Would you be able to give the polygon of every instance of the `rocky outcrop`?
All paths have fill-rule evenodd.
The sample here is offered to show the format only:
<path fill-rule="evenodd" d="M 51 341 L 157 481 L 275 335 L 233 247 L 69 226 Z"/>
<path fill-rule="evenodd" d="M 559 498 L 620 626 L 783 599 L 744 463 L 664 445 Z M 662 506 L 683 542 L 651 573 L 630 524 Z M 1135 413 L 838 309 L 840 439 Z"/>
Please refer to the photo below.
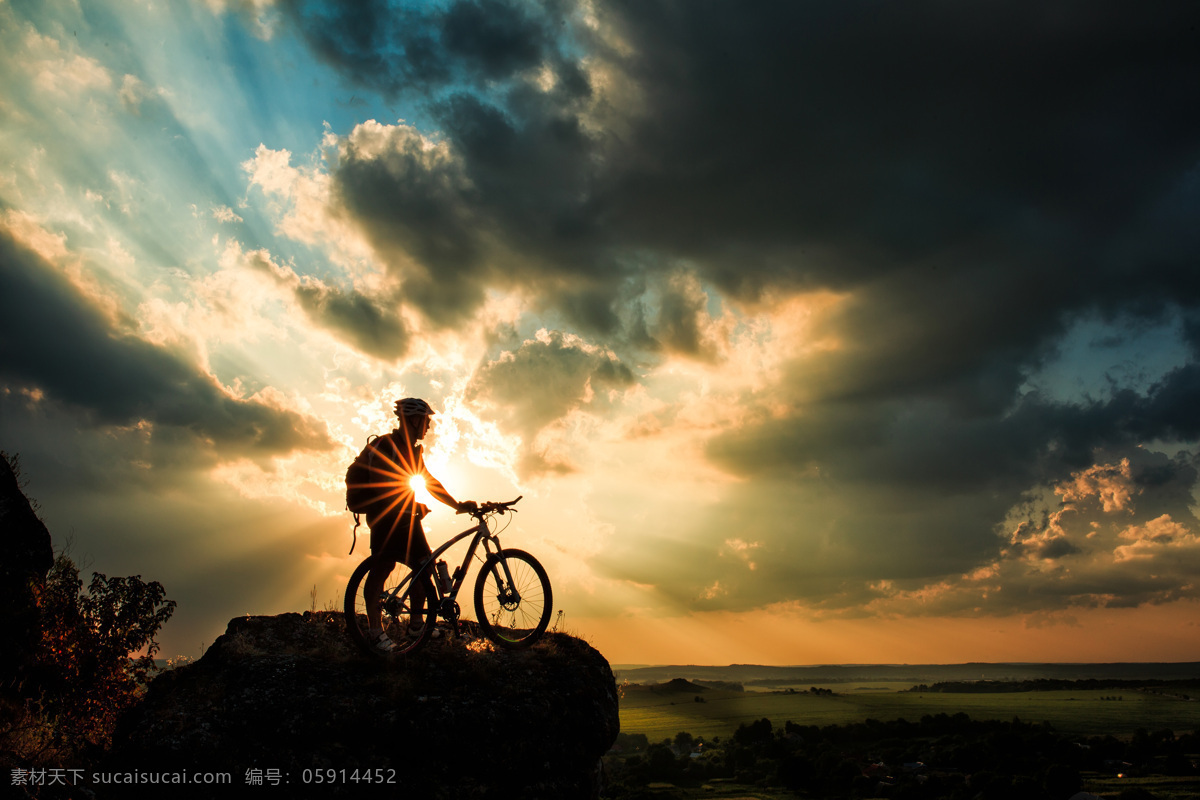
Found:
<path fill-rule="evenodd" d="M 50 534 L 23 493 L 17 476 L 7 458 L 0 458 L 0 551 L 3 555 L 0 559 L 0 639 L 4 643 L 0 650 L 0 690 L 19 685 L 32 665 L 41 633 L 36 594 L 53 562 L 53 553 Z"/>
<path fill-rule="evenodd" d="M 553 632 L 527 651 L 504 651 L 477 637 L 445 638 L 404 659 L 387 661 L 360 654 L 346 638 L 339 613 L 320 612 L 237 618 L 199 660 L 154 678 L 142 703 L 119 724 L 108 769 L 118 772 L 208 770 L 230 773 L 232 785 L 226 789 L 192 787 L 192 796 L 213 797 L 249 792 L 294 797 L 358 796 L 369 789 L 373 796 L 412 796 L 457 798 L 596 798 L 600 789 L 599 761 L 619 732 L 617 688 L 604 656 L 577 638 Z"/>

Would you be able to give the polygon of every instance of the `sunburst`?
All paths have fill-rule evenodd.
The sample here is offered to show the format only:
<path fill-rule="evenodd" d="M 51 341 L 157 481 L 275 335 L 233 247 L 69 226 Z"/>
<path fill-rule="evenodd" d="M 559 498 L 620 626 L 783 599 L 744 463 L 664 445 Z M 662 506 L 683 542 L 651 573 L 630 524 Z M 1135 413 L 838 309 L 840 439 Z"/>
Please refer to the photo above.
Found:
<path fill-rule="evenodd" d="M 367 482 L 349 483 L 348 488 L 370 490 L 373 494 L 372 503 L 377 504 L 387 503 L 377 512 L 372 514 L 373 521 L 390 519 L 390 529 L 385 532 L 385 541 L 395 534 L 401 520 L 406 519 L 410 527 L 408 531 L 410 543 L 412 530 L 420 516 L 418 509 L 423 503 L 418 494 L 426 495 L 424 476 L 416 469 L 418 458 L 410 443 L 397 443 L 392 439 L 393 446 L 407 447 L 407 453 L 396 452 L 392 447 L 383 447 L 381 438 L 368 445 L 373 456 L 370 462 Z"/>

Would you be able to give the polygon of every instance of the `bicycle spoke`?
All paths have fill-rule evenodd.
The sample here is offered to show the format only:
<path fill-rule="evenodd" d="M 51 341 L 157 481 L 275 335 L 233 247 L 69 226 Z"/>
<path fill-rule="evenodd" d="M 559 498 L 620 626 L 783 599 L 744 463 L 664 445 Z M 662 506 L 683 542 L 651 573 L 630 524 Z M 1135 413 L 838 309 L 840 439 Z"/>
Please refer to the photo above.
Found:
<path fill-rule="evenodd" d="M 408 632 L 414 616 L 412 598 L 410 572 L 404 564 L 397 564 L 385 581 L 384 589 L 379 598 L 382 628 L 396 646 L 394 653 L 404 654 L 415 650 L 425 642 L 429 635 L 418 638 L 408 636 Z M 348 583 L 345 599 L 344 612 L 348 634 L 365 650 L 376 654 L 370 634 L 364 586 L 373 560 L 369 557 L 358 567 Z M 431 631 L 436 621 L 432 589 L 425 577 L 426 585 L 425 596 L 416 607 L 416 620 L 423 620 L 426 628 Z"/>
<path fill-rule="evenodd" d="M 549 582 L 540 564 L 525 552 L 508 549 L 488 558 L 477 582 L 475 596 L 477 617 L 486 635 L 504 646 L 526 646 L 536 640 L 544 631 L 550 616 L 552 600 Z"/>

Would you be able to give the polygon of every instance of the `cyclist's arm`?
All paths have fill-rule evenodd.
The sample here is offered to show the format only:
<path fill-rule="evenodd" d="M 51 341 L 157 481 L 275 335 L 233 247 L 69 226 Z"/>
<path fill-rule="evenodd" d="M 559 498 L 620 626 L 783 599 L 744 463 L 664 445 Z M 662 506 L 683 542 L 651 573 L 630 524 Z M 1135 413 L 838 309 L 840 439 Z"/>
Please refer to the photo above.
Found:
<path fill-rule="evenodd" d="M 433 476 L 427 470 L 424 472 L 425 488 L 432 497 L 456 510 L 461 510 L 464 505 L 455 499 L 438 479 Z"/>

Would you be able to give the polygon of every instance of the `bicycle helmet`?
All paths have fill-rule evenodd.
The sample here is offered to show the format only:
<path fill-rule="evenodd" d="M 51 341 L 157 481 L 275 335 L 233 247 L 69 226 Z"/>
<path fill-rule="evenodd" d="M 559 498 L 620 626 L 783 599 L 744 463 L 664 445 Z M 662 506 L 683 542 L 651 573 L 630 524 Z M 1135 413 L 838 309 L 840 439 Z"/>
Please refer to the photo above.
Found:
<path fill-rule="evenodd" d="M 434 410 L 427 402 L 422 399 L 416 398 L 405 398 L 396 402 L 395 407 L 395 415 L 400 418 L 412 416 L 429 416 L 435 414 Z"/>

